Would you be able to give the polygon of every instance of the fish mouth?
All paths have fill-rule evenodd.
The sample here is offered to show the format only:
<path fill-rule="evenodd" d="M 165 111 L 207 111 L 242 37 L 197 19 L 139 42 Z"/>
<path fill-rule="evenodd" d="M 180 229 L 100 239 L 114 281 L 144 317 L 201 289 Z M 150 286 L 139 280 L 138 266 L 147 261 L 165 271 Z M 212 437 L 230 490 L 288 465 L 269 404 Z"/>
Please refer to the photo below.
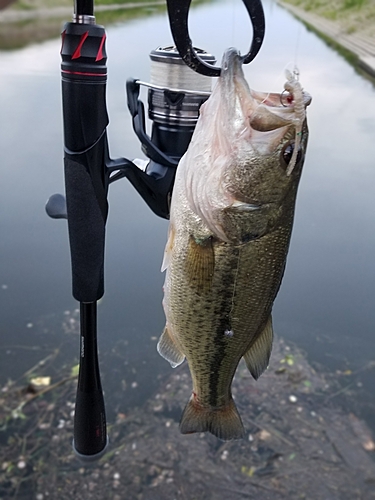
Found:
<path fill-rule="evenodd" d="M 226 232 L 222 227 L 220 217 L 224 210 L 230 210 L 227 218 L 234 228 L 237 222 L 251 213 L 251 220 L 269 219 L 268 212 L 279 213 L 271 209 L 271 204 L 276 201 L 279 207 L 283 192 L 290 184 L 288 180 L 297 164 L 303 156 L 307 137 L 307 130 L 305 108 L 311 101 L 311 97 L 304 92 L 296 74 L 286 74 L 287 81 L 283 92 L 279 93 L 260 92 L 250 89 L 243 72 L 241 56 L 236 49 L 231 48 L 224 52 L 222 63 L 222 73 L 216 84 L 210 97 L 200 108 L 200 116 L 191 142 L 185 157 L 181 161 L 184 171 L 183 175 L 186 197 L 191 211 L 201 219 L 210 231 L 219 241 L 229 241 Z M 256 226 L 257 231 L 251 232 L 251 236 L 260 236 L 263 226 Z M 296 168 L 293 179 L 298 179 L 297 175 L 302 170 Z"/>
<path fill-rule="evenodd" d="M 229 79 L 233 78 L 234 75 L 238 73 L 242 73 L 242 69 L 243 57 L 241 57 L 240 52 L 235 48 L 231 47 L 225 51 L 222 58 L 221 73 L 221 78 Z"/>
<path fill-rule="evenodd" d="M 244 115 L 248 119 L 250 127 L 254 131 L 265 132 L 276 131 L 276 130 L 294 125 L 298 122 L 302 124 L 305 118 L 305 109 L 311 102 L 312 98 L 308 93 L 301 89 L 298 97 L 290 93 L 285 90 L 281 93 L 257 91 L 250 89 L 247 99 L 243 99 L 243 109 Z"/>
<path fill-rule="evenodd" d="M 260 143 L 268 142 L 268 150 L 271 151 L 283 140 L 290 134 L 291 138 L 302 131 L 302 126 L 305 120 L 305 109 L 311 102 L 312 98 L 307 92 L 302 91 L 297 100 L 292 95 L 287 92 L 276 93 L 255 91 L 251 89 L 249 98 L 246 103 L 247 109 L 242 109 L 246 118 L 250 142 L 254 146 Z"/>
<path fill-rule="evenodd" d="M 272 108 L 276 108 L 281 111 L 281 110 L 285 110 L 285 113 L 287 113 L 294 108 L 294 101 L 288 92 L 284 91 L 280 93 L 276 93 L 256 91 L 252 89 L 250 91 L 252 97 L 257 105 L 263 104 Z M 303 92 L 303 103 L 305 108 L 311 103 L 312 99 L 311 95 L 304 91 Z"/>
<path fill-rule="evenodd" d="M 290 77 L 284 86 L 284 90 L 280 93 L 256 91 L 250 88 L 245 78 L 243 70 L 243 58 L 237 49 L 229 48 L 223 53 L 221 75 L 219 81 L 219 85 L 221 93 L 221 104 L 223 108 L 222 118 L 224 124 L 230 120 L 232 127 L 231 131 L 226 130 L 226 134 L 231 136 L 232 143 L 238 137 L 247 136 L 254 145 L 258 143 L 267 143 L 270 152 L 290 130 L 303 123 L 305 116 L 304 111 L 311 101 L 311 96 L 303 90 L 298 81 Z M 295 93 L 289 89 L 295 87 Z"/>

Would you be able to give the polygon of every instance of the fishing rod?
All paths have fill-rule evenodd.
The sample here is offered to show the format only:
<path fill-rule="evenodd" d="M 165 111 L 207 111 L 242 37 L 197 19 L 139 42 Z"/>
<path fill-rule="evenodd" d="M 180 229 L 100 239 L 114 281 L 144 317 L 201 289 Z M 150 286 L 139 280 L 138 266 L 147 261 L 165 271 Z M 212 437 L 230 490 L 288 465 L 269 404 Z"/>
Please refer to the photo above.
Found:
<path fill-rule="evenodd" d="M 189 36 L 187 22 L 190 0 L 166 0 L 172 35 L 177 46 L 160 47 L 150 52 L 151 66 L 151 83 L 129 78 L 126 84 L 128 106 L 132 119 L 134 131 L 140 141 L 147 160 L 110 159 L 106 129 L 109 122 L 106 104 L 107 61 L 105 28 L 95 23 L 93 0 L 75 0 L 73 20 L 65 25 L 62 33 L 61 62 L 64 148 L 65 197 L 60 194 L 51 195 L 46 205 L 47 215 L 57 219 L 67 219 L 70 245 L 73 295 L 80 304 L 80 357 L 74 420 L 73 448 L 79 458 L 88 461 L 97 459 L 104 454 L 108 443 L 105 408 L 99 365 L 97 341 L 97 301 L 104 295 L 104 265 L 105 229 L 108 213 L 108 190 L 111 183 L 124 177 L 128 179 L 156 215 L 168 219 L 170 202 L 177 165 L 188 146 L 198 118 L 200 105 L 209 97 L 211 88 L 210 76 L 219 76 L 220 68 L 214 68 L 215 58 L 206 52 L 193 47 Z M 264 19 L 260 0 L 243 0 L 254 25 L 253 42 L 243 62 L 249 62 L 259 50 L 264 34 Z M 152 124 L 151 138 L 147 133 L 144 105 L 139 98 L 141 85 L 148 88 L 148 116 Z"/>

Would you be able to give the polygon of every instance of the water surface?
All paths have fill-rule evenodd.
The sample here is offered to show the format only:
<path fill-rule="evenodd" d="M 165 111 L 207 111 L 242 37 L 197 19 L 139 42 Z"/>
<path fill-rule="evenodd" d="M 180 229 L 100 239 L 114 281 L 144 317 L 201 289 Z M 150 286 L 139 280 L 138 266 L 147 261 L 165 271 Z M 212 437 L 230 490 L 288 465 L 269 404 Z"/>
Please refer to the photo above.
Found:
<path fill-rule="evenodd" d="M 275 332 L 305 349 L 311 362 L 320 363 L 330 370 L 360 370 L 355 382 L 370 390 L 375 384 L 374 372 L 362 368 L 375 359 L 374 324 L 375 267 L 374 260 L 375 238 L 374 227 L 375 143 L 374 86 L 356 72 L 345 60 L 274 2 L 268 0 L 265 5 L 267 30 L 264 46 L 255 61 L 244 69 L 250 85 L 257 90 L 282 91 L 284 80 L 284 70 L 298 65 L 302 85 L 314 97 L 308 112 L 310 132 L 309 146 L 298 196 L 295 224 L 285 277 L 274 310 Z M 76 304 L 71 295 L 69 254 L 66 222 L 49 219 L 44 212 L 44 203 L 53 192 L 63 192 L 61 97 L 60 92 L 60 41 L 57 32 L 55 39 L 12 52 L 0 52 L 0 152 L 1 183 L 0 210 L 0 311 L 1 347 L 0 382 L 20 376 L 38 354 L 20 347 L 64 342 L 60 324 L 63 311 L 76 309 Z M 127 181 L 123 180 L 111 186 L 109 196 L 110 210 L 107 228 L 106 259 L 106 293 L 99 306 L 99 338 L 101 349 L 109 349 L 120 340 L 127 341 L 127 362 L 139 378 L 138 393 L 144 399 L 156 374 L 169 371 L 169 365 L 157 355 L 155 339 L 163 328 L 164 318 L 161 305 L 163 276 L 159 271 L 166 237 L 167 222 L 154 216 Z M 112 156 L 140 157 L 142 153 L 132 128 L 125 101 L 124 84 L 129 76 L 149 81 L 149 52 L 158 46 L 171 44 L 167 16 L 164 12 L 107 28 L 109 137 Z M 197 6 L 191 13 L 190 24 L 193 43 L 214 54 L 220 60 L 224 48 L 235 46 L 244 52 L 250 43 L 249 24 L 241 2 L 225 0 Z M 375 429 L 375 413 L 370 399 L 366 416 Z M 112 367 L 102 366 L 104 378 Z M 56 326 L 43 333 L 45 323 Z M 364 405 L 371 392 L 362 395 Z"/>

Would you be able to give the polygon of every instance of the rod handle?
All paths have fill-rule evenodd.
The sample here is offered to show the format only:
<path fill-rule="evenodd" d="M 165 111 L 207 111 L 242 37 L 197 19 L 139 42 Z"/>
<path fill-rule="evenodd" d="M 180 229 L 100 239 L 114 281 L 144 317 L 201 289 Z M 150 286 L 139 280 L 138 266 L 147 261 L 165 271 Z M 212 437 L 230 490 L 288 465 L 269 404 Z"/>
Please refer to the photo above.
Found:
<path fill-rule="evenodd" d="M 95 301 L 91 303 L 80 303 L 80 360 L 74 420 L 74 433 L 73 448 L 79 458 L 88 461 L 98 459 L 104 453 L 108 443 L 106 424 L 105 406 L 101 383 L 98 358 L 97 337 L 97 303 Z"/>

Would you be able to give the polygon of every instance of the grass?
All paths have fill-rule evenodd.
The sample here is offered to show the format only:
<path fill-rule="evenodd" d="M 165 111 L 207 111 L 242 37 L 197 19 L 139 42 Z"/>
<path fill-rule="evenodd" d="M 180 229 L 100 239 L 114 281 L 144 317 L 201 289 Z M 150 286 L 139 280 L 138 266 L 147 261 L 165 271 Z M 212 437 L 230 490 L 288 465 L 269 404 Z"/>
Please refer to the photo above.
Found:
<path fill-rule="evenodd" d="M 356 67 L 358 66 L 358 57 L 350 51 L 346 49 L 336 42 L 331 38 L 320 31 L 315 29 L 313 26 L 306 22 L 302 21 L 308 29 L 308 30 L 318 34 L 321 39 L 329 46 L 333 48 L 352 65 Z"/>
<path fill-rule="evenodd" d="M 159 5 L 155 4 L 154 6 L 147 7 L 143 7 L 141 12 L 139 7 L 135 7 L 134 9 L 122 9 L 114 11 L 110 11 L 96 12 L 95 15 L 97 24 L 100 24 L 105 26 L 109 25 L 113 23 L 117 23 L 122 22 L 145 15 L 155 14 L 159 12 L 163 12 L 165 9 L 165 5 L 161 4 Z M 119 3 L 121 2 L 112 2 L 108 1 L 108 4 Z M 100 5 L 98 1 L 96 1 L 96 5 Z"/>
<path fill-rule="evenodd" d="M 71 16 L 73 13 L 73 0 L 17 0 L 11 7 L 12 10 L 17 12 L 26 11 L 35 13 L 35 17 L 25 20 L 20 20 L 13 22 L 4 22 L 0 24 L 0 50 L 11 50 L 20 48 L 27 45 L 31 42 L 36 43 L 58 36 L 61 32 L 64 23 L 71 20 Z M 95 12 L 96 23 L 106 25 L 118 22 L 122 22 L 130 19 L 153 14 L 165 10 L 165 3 L 161 0 L 155 0 L 154 5 L 144 6 L 145 3 L 153 2 L 153 0 L 95 0 L 95 6 L 110 4 L 117 4 L 124 5 L 124 8 L 112 11 Z M 51 16 L 47 19 L 41 18 L 37 15 L 39 9 L 50 9 Z M 53 7 L 65 7 L 70 10 L 70 14 L 54 13 Z M 131 3 L 135 7 L 126 8 Z"/>
<path fill-rule="evenodd" d="M 289 3 L 309 12 L 316 14 L 329 20 L 340 23 L 348 33 L 360 32 L 365 33 L 370 36 L 375 36 L 375 0 L 283 0 Z"/>
<path fill-rule="evenodd" d="M 371 0 L 288 0 L 288 4 L 289 3 L 299 6 L 307 10 L 331 9 L 333 7 L 338 10 L 355 9 L 359 9 L 371 4 L 374 2 Z"/>
<path fill-rule="evenodd" d="M 33 10 L 45 8 L 62 7 L 67 7 L 71 6 L 73 9 L 73 0 L 16 0 L 11 6 L 12 9 L 23 10 Z M 95 0 L 95 6 L 101 5 L 118 4 L 141 4 L 146 2 L 150 0 Z"/>
<path fill-rule="evenodd" d="M 357 9 L 362 8 L 366 1 L 367 4 L 368 2 L 368 0 L 344 0 L 344 4 L 343 7 L 344 9 L 359 8 Z"/>

